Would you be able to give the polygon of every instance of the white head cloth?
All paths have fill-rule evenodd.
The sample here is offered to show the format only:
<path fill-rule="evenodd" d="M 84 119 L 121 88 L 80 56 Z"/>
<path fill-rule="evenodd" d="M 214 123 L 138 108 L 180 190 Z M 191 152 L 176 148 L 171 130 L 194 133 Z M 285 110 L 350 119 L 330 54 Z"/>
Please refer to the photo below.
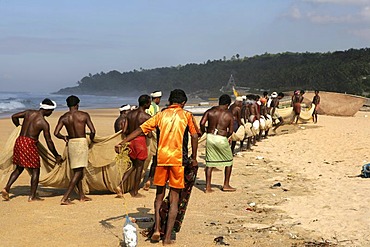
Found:
<path fill-rule="evenodd" d="M 273 92 L 271 95 L 271 98 L 276 98 L 278 96 L 277 92 Z"/>
<path fill-rule="evenodd" d="M 51 100 L 53 104 L 54 105 L 49 105 L 40 103 L 40 109 L 50 110 L 54 110 L 57 106 L 56 102 Z"/>
<path fill-rule="evenodd" d="M 242 96 L 238 96 L 237 98 L 236 96 L 236 101 L 243 101 L 243 97 Z"/>
<path fill-rule="evenodd" d="M 247 99 L 246 95 L 242 95 L 244 96 L 241 96 L 243 100 L 246 100 Z"/>
<path fill-rule="evenodd" d="M 119 107 L 119 111 L 121 111 L 130 110 L 131 108 L 132 107 L 128 104 L 124 106 L 120 108 Z"/>
<path fill-rule="evenodd" d="M 154 92 L 149 95 L 154 98 L 162 97 L 162 92 L 160 91 L 156 91 L 158 92 Z"/>

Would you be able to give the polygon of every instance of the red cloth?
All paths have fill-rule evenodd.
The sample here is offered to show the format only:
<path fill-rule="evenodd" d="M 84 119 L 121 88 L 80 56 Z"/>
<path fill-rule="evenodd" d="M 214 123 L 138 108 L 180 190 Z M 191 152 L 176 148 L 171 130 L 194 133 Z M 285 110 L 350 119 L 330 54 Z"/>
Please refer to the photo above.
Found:
<path fill-rule="evenodd" d="M 145 160 L 148 156 L 148 151 L 146 143 L 146 137 L 144 136 L 139 136 L 134 139 L 135 140 L 130 141 L 129 147 L 131 151 L 128 156 L 132 159 Z"/>
<path fill-rule="evenodd" d="M 13 151 L 13 164 L 27 168 L 40 168 L 40 155 L 39 157 L 37 146 L 38 140 L 23 136 L 19 136 L 16 140 Z"/>

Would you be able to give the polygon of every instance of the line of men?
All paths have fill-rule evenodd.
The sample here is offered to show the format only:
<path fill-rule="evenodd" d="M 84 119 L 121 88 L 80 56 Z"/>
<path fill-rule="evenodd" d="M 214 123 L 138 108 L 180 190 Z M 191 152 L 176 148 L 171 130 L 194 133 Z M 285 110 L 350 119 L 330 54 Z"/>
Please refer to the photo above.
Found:
<path fill-rule="evenodd" d="M 36 194 L 39 181 L 40 167 L 40 158 L 37 147 L 39 136 L 42 131 L 48 148 L 55 157 L 57 165 L 62 162 L 62 158 L 57 151 L 51 137 L 50 130 L 50 126 L 44 117 L 49 117 L 57 106 L 56 102 L 46 98 L 40 104 L 39 110 L 27 110 L 12 115 L 12 121 L 16 127 L 21 126 L 21 131 L 15 143 L 13 151 L 13 162 L 15 169 L 11 174 L 9 179 L 6 185 L 1 192 L 2 197 L 5 201 L 10 200 L 9 192 L 12 185 L 26 168 L 31 172 L 31 189 L 28 202 L 44 200 Z M 88 163 L 88 141 L 86 138 L 86 126 L 90 131 L 90 140 L 93 141 L 95 134 L 95 128 L 88 113 L 79 110 L 79 104 L 80 100 L 77 96 L 71 95 L 66 100 L 69 111 L 60 117 L 54 132 L 56 137 L 65 141 L 68 145 L 68 152 L 69 162 L 73 171 L 73 176 L 66 191 L 61 200 L 61 205 L 69 205 L 73 202 L 68 198 L 76 186 L 79 194 L 79 200 L 82 202 L 92 200 L 85 195 L 82 186 L 83 171 Z M 59 132 L 65 126 L 68 135 L 63 135 Z M 22 125 L 19 119 L 23 119 Z"/>
<path fill-rule="evenodd" d="M 138 100 L 139 108 L 132 110 L 126 104 L 120 108 L 122 115 L 115 121 L 115 130 L 122 129 L 124 136 L 123 141 L 114 146 L 118 154 L 123 144 L 129 141 L 130 157 L 133 162 L 133 169 L 128 170 L 123 176 L 121 183 L 125 182 L 131 173 L 135 173 L 135 183 L 130 194 L 135 197 L 140 196 L 138 192 L 144 164 L 148 157 L 148 153 L 145 136 L 152 137 L 155 132 L 157 147 L 153 147 L 156 156 L 153 160 L 152 168 L 154 172 L 148 177 L 149 186 L 152 179 L 157 191 L 154 205 L 155 211 L 155 222 L 154 229 L 151 239 L 156 242 L 163 238 L 163 244 L 169 244 L 173 243 L 171 236 L 178 210 L 181 192 L 185 185 L 185 167 L 197 167 L 198 137 L 207 132 L 206 155 L 206 185 L 205 192 L 212 192 L 211 185 L 211 178 L 212 170 L 216 167 L 225 167 L 225 177 L 222 191 L 236 191 L 230 185 L 233 157 L 236 141 L 233 141 L 230 149 L 229 142 L 231 135 L 242 125 L 247 125 L 251 130 L 257 121 L 259 127 L 261 120 L 269 119 L 277 121 L 274 131 L 283 123 L 283 119 L 279 116 L 277 108 L 280 100 L 285 94 L 273 92 L 269 99 L 266 92 L 262 98 L 251 94 L 245 97 L 238 97 L 232 105 L 230 95 L 222 95 L 219 99 L 219 105 L 206 111 L 201 120 L 199 129 L 192 114 L 183 109 L 187 101 L 187 97 L 184 91 L 180 89 L 176 89 L 170 92 L 169 101 L 169 106 L 160 111 L 158 106 L 162 93 L 157 91 L 152 93 L 152 101 L 149 95 L 141 95 Z M 16 170 L 12 173 L 6 186 L 1 192 L 4 199 L 9 201 L 9 191 L 11 186 L 22 172 L 24 168 L 29 168 L 33 171 L 31 178 L 31 194 L 28 201 L 40 200 L 36 193 L 40 168 L 40 159 L 37 153 L 37 143 L 39 134 L 43 131 L 49 150 L 55 155 L 57 164 L 61 162 L 61 158 L 55 148 L 50 136 L 49 125 L 44 117 L 50 116 L 56 106 L 56 102 L 46 99 L 41 103 L 39 111 L 29 110 L 12 115 L 13 122 L 16 126 L 20 125 L 19 119 L 23 118 L 22 130 L 14 147 L 14 155 L 13 162 L 16 166 Z M 69 198 L 70 193 L 77 186 L 81 202 L 92 200 L 84 195 L 81 182 L 83 175 L 83 170 L 88 164 L 88 143 L 86 137 L 86 127 L 90 128 L 90 140 L 94 139 L 95 129 L 88 113 L 78 110 L 79 104 L 79 98 L 72 95 L 66 99 L 69 111 L 60 117 L 54 133 L 56 137 L 68 143 L 69 158 L 74 174 L 68 188 L 61 201 L 61 205 L 68 205 L 72 203 Z M 169 206 L 166 229 L 161 229 L 161 221 L 160 210 L 165 195 L 167 181 L 169 185 Z M 258 140 L 262 138 L 263 130 L 247 137 L 247 149 Z M 188 148 L 189 134 L 191 145 L 191 157 L 188 156 Z M 65 137 L 60 132 L 64 126 L 69 134 Z M 264 138 L 268 137 L 268 130 L 264 129 Z M 147 114 L 148 109 L 153 115 Z M 242 149 L 244 140 L 241 140 Z"/>

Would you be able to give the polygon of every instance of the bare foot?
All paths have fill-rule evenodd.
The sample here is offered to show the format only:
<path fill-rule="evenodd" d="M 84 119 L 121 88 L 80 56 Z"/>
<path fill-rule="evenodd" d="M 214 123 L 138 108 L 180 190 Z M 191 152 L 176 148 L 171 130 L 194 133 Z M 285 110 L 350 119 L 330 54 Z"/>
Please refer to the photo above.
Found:
<path fill-rule="evenodd" d="M 10 199 L 8 191 L 5 190 L 5 187 L 1 192 L 2 197 L 5 201 L 9 201 Z"/>
<path fill-rule="evenodd" d="M 143 190 L 148 191 L 151 185 L 151 183 L 149 179 L 145 184 L 143 188 Z"/>
<path fill-rule="evenodd" d="M 167 241 L 163 241 L 163 245 L 168 245 L 175 244 L 175 240 L 171 240 Z"/>
<path fill-rule="evenodd" d="M 140 198 L 145 197 L 145 196 L 137 192 L 134 192 L 130 191 L 130 195 L 135 198 Z"/>
<path fill-rule="evenodd" d="M 69 199 L 65 200 L 62 200 L 60 204 L 61 205 L 70 205 L 75 204 Z"/>
<path fill-rule="evenodd" d="M 151 241 L 154 242 L 159 242 L 160 240 L 160 232 L 154 232 L 152 236 L 151 237 Z"/>
<path fill-rule="evenodd" d="M 37 196 L 35 197 L 31 197 L 31 195 L 28 199 L 28 202 L 40 201 L 44 201 L 44 199 Z"/>
<path fill-rule="evenodd" d="M 91 201 L 92 201 L 92 199 L 86 196 L 84 196 L 80 198 L 80 202 Z"/>
<path fill-rule="evenodd" d="M 204 193 L 211 193 L 215 191 L 212 189 L 206 189 L 205 188 Z"/>
<path fill-rule="evenodd" d="M 223 186 L 221 190 L 225 192 L 235 192 L 236 190 L 237 189 L 230 186 L 224 186 L 224 188 Z"/>
<path fill-rule="evenodd" d="M 122 190 L 120 186 L 117 186 L 115 190 L 115 191 L 117 194 L 115 198 L 123 198 L 123 194 Z"/>

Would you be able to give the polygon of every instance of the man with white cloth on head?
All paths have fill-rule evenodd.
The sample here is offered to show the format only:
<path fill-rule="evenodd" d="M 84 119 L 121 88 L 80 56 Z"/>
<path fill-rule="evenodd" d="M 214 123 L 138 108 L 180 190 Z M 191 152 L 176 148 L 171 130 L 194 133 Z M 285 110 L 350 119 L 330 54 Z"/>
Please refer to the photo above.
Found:
<path fill-rule="evenodd" d="M 60 117 L 57 125 L 55 129 L 54 134 L 57 138 L 62 139 L 68 144 L 68 152 L 69 162 L 74 173 L 73 177 L 70 182 L 67 191 L 61 200 L 61 205 L 69 205 L 72 203 L 69 197 L 76 185 L 79 193 L 79 200 L 82 202 L 91 200 L 92 199 L 85 196 L 82 186 L 83 172 L 88 164 L 88 141 L 86 137 L 86 125 L 90 130 L 90 140 L 93 141 L 95 134 L 95 129 L 88 113 L 78 110 L 80 101 L 77 96 L 71 95 L 66 100 L 69 111 Z M 63 136 L 60 132 L 64 125 L 69 136 Z"/>
<path fill-rule="evenodd" d="M 128 104 L 124 105 L 123 105 L 119 108 L 120 114 L 120 115 L 116 120 L 114 124 L 114 129 L 116 133 L 123 129 L 124 123 L 125 122 L 127 113 L 131 110 L 131 106 Z"/>
<path fill-rule="evenodd" d="M 4 200 L 9 200 L 9 193 L 11 185 L 15 182 L 26 167 L 31 173 L 31 192 L 28 201 L 44 200 L 36 196 L 36 191 L 39 183 L 40 165 L 40 158 L 37 147 L 39 135 L 42 130 L 46 142 L 49 149 L 56 158 L 57 163 L 61 163 L 61 157 L 56 150 L 50 134 L 50 128 L 49 124 L 44 117 L 50 116 L 56 107 L 56 103 L 49 99 L 44 99 L 40 104 L 40 110 L 28 110 L 12 115 L 12 120 L 15 126 L 21 126 L 19 119 L 23 119 L 21 131 L 15 143 L 13 153 L 13 163 L 16 167 L 12 173 L 5 187 L 1 192 L 2 196 Z"/>

